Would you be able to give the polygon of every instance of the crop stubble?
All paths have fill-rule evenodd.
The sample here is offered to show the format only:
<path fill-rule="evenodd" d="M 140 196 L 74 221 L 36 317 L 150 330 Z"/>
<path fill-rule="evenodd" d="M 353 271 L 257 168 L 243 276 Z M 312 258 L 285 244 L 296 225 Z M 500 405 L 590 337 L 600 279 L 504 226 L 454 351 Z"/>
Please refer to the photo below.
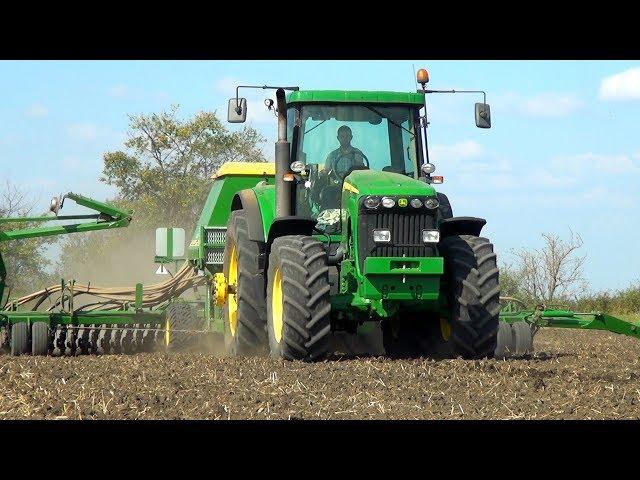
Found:
<path fill-rule="evenodd" d="M 545 329 L 536 336 L 536 353 L 528 359 L 471 361 L 419 359 L 411 360 L 393 360 L 380 357 L 366 358 L 338 358 L 319 363 L 284 362 L 266 358 L 228 358 L 202 353 L 84 356 L 68 358 L 0 356 L 0 418 L 19 419 L 397 419 L 640 419 L 640 344 L 637 340 L 603 332 Z"/>

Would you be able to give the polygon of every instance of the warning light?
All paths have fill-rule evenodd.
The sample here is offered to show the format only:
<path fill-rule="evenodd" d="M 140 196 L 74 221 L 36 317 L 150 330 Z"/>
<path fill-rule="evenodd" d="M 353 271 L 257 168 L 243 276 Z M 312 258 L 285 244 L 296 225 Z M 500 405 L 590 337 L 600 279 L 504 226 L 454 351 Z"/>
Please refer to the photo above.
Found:
<path fill-rule="evenodd" d="M 419 69 L 416 75 L 417 81 L 419 83 L 423 85 L 429 82 L 429 75 L 426 69 Z"/>

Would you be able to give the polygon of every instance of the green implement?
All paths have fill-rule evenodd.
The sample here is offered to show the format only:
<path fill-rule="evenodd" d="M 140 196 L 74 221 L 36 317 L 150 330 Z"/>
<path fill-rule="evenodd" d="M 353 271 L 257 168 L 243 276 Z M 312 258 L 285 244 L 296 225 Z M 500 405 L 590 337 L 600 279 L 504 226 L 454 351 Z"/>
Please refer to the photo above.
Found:
<path fill-rule="evenodd" d="M 131 221 L 133 212 L 121 209 L 107 203 L 102 202 L 77 194 L 70 192 L 60 198 L 54 197 L 51 202 L 51 215 L 32 217 L 22 217 L 0 218 L 0 242 L 7 242 L 17 240 L 73 233 L 78 233 L 99 230 L 126 227 Z M 76 202 L 77 204 L 96 211 L 97 214 L 60 216 L 58 213 L 67 198 Z M 18 228 L 11 230 L 6 230 L 1 226 L 13 223 L 45 223 L 53 221 L 82 220 L 94 220 L 92 221 L 70 224 L 46 226 L 35 228 Z M 0 250 L 0 306 L 3 305 L 4 292 L 7 281 L 7 274 Z"/>
<path fill-rule="evenodd" d="M 498 338 L 497 351 L 504 356 L 519 355 L 533 352 L 533 339 L 538 330 L 544 327 L 592 330 L 600 330 L 633 337 L 640 338 L 640 323 L 621 319 L 602 312 L 592 312 L 584 313 L 561 309 L 547 309 L 542 304 L 533 309 L 528 309 L 523 301 L 510 297 L 501 297 L 502 308 L 500 314 L 500 332 Z M 524 346 L 520 349 L 516 348 L 516 342 Z"/>

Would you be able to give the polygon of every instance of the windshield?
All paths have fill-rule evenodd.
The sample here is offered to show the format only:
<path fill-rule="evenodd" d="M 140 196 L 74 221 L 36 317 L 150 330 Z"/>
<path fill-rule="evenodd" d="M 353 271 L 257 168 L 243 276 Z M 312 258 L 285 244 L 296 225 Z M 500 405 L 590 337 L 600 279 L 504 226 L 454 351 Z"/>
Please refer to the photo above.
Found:
<path fill-rule="evenodd" d="M 415 108 L 408 106 L 382 106 L 378 104 L 356 104 L 322 105 L 303 105 L 298 112 L 290 111 L 289 120 L 295 117 L 297 142 L 296 159 L 305 163 L 310 170 L 309 181 L 298 187 L 298 206 L 308 206 L 307 215 L 316 218 L 325 210 L 339 209 L 342 179 L 353 169 L 364 168 L 399 173 L 415 178 L 417 171 L 417 149 L 414 124 Z"/>
<path fill-rule="evenodd" d="M 297 159 L 309 164 L 325 165 L 330 168 L 332 162 L 354 151 L 358 152 L 358 158 L 363 153 L 365 162 L 372 169 L 390 171 L 414 176 L 416 169 L 416 147 L 413 120 L 413 109 L 406 106 L 381 106 L 373 105 L 306 105 L 302 107 L 300 117 L 300 127 L 297 152 Z"/>

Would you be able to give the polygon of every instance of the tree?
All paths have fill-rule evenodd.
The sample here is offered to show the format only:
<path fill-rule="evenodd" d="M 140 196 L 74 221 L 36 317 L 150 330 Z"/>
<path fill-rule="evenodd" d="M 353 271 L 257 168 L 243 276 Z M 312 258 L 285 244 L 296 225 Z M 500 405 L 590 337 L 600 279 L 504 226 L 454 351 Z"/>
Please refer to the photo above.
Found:
<path fill-rule="evenodd" d="M 51 264 L 50 260 L 45 257 L 45 246 L 52 243 L 54 239 L 47 237 L 2 242 L 0 246 L 7 273 L 7 286 L 12 297 L 31 292 L 51 283 L 53 277 L 47 269 Z M 0 192 L 0 218 L 13 217 L 33 216 L 33 212 L 36 202 L 29 194 L 7 181 Z M 4 231 L 36 227 L 42 223 L 26 222 L 0 224 L 0 229 Z"/>
<path fill-rule="evenodd" d="M 211 175 L 226 161 L 266 161 L 259 146 L 265 140 L 254 128 L 247 127 L 237 132 L 229 132 L 216 116 L 215 112 L 200 112 L 191 119 L 183 121 L 178 118 L 178 106 L 173 106 L 169 111 L 158 114 L 130 116 L 130 135 L 124 146 L 128 151 L 107 152 L 104 156 L 104 166 L 101 181 L 118 188 L 118 198 L 126 206 L 137 209 L 138 217 L 135 223 L 140 223 L 140 218 L 151 226 L 168 225 L 190 227 L 195 223 L 208 193 Z"/>
<path fill-rule="evenodd" d="M 134 210 L 133 222 L 127 228 L 103 232 L 96 232 L 65 239 L 60 264 L 61 272 L 65 277 L 119 284 L 140 281 L 158 281 L 153 275 L 154 267 L 153 259 L 156 228 L 163 226 L 185 228 L 188 239 L 203 208 L 210 188 L 212 174 L 226 161 L 266 161 L 259 145 L 266 140 L 253 128 L 247 127 L 235 132 L 228 131 L 214 112 L 201 112 L 186 120 L 179 119 L 177 106 L 173 106 L 167 112 L 129 116 L 130 128 L 124 149 L 105 153 L 101 181 L 117 188 L 116 197 L 111 200 L 115 205 Z"/>
<path fill-rule="evenodd" d="M 557 234 L 543 233 L 544 244 L 543 248 L 530 250 L 522 249 L 515 251 L 514 253 L 519 262 L 516 275 L 520 284 L 520 288 L 526 297 L 537 302 L 549 303 L 559 300 L 565 300 L 584 290 L 586 283 L 583 277 L 583 267 L 586 257 L 577 255 L 578 249 L 584 245 L 580 236 L 571 232 L 569 239 L 563 240 Z"/>

